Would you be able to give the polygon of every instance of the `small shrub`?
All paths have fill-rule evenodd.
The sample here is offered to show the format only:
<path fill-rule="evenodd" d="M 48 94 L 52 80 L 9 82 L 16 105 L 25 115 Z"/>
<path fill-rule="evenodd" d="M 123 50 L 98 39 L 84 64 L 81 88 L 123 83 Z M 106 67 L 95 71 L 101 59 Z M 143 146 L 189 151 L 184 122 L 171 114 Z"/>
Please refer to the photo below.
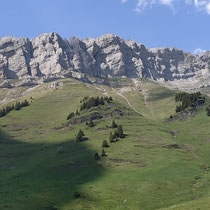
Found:
<path fill-rule="evenodd" d="M 58 147 L 57 150 L 58 155 L 59 154 L 63 153 L 63 147 Z"/>
<path fill-rule="evenodd" d="M 80 193 L 78 192 L 74 192 L 74 198 L 78 198 L 81 197 Z"/>
<path fill-rule="evenodd" d="M 95 125 L 92 119 L 91 118 L 88 124 L 89 127 L 94 127 Z"/>

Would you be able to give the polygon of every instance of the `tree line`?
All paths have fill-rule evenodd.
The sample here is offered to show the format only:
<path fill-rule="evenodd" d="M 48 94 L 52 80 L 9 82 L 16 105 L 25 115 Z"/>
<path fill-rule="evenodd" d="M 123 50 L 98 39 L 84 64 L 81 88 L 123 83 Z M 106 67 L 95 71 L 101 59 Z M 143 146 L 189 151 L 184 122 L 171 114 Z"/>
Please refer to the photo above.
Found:
<path fill-rule="evenodd" d="M 19 110 L 24 107 L 29 106 L 29 102 L 26 100 L 22 101 L 24 102 L 16 102 L 15 104 L 9 105 L 1 109 L 0 110 L 0 118 L 6 116 L 10 111 L 15 110 Z"/>
<path fill-rule="evenodd" d="M 84 110 L 85 109 L 91 109 L 89 108 L 97 106 L 101 105 L 104 105 L 106 101 L 108 103 L 109 103 L 113 100 L 111 96 L 109 97 L 86 97 L 81 101 L 82 105 L 80 107 L 80 111 Z"/>
<path fill-rule="evenodd" d="M 181 102 L 181 104 L 176 106 L 176 112 L 180 112 L 185 110 L 186 108 L 191 107 L 195 107 L 199 105 L 203 105 L 201 104 L 205 103 L 205 98 L 200 92 L 192 93 L 188 93 L 182 92 L 184 93 L 179 93 L 175 95 L 175 101 L 177 102 Z"/>
<path fill-rule="evenodd" d="M 104 105 L 106 101 L 108 103 L 109 103 L 113 100 L 111 96 L 109 97 L 90 97 L 86 96 L 79 102 L 83 104 L 80 107 L 80 111 L 84 110 L 85 109 L 91 109 L 89 108 L 97 106 L 101 105 Z M 69 115 L 68 113 L 67 120 L 73 119 L 72 118 L 76 115 L 80 115 L 80 113 L 77 108 L 76 113 L 72 112 Z"/>

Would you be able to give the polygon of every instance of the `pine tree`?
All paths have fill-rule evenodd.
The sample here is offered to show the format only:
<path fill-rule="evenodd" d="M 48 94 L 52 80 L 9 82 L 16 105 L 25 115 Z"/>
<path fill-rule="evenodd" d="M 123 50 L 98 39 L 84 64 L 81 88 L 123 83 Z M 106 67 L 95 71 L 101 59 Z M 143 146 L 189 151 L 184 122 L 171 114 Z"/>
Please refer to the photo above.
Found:
<path fill-rule="evenodd" d="M 21 109 L 21 105 L 20 102 L 16 102 L 15 106 L 14 107 L 15 110 L 20 110 Z"/>
<path fill-rule="evenodd" d="M 4 117 L 6 114 L 6 112 L 4 108 L 1 110 L 0 111 L 0 117 Z"/>
<path fill-rule="evenodd" d="M 67 116 L 67 120 L 72 119 L 70 118 L 74 117 L 74 113 L 73 112 L 71 113 Z"/>
<path fill-rule="evenodd" d="M 117 127 L 117 131 L 118 137 L 123 138 L 124 138 L 123 129 L 122 130 L 122 125 L 120 125 Z"/>
<path fill-rule="evenodd" d="M 100 157 L 97 152 L 94 154 L 94 160 L 99 160 L 100 158 Z"/>
<path fill-rule="evenodd" d="M 114 141 L 114 137 L 111 131 L 110 134 L 109 139 L 110 143 L 113 143 Z"/>
<path fill-rule="evenodd" d="M 114 138 L 115 140 L 118 136 L 119 138 L 117 131 L 114 131 L 113 139 Z"/>
<path fill-rule="evenodd" d="M 111 127 L 113 128 L 117 128 L 117 125 L 113 119 Z"/>
<path fill-rule="evenodd" d="M 102 148 L 102 152 L 101 156 L 104 157 L 106 156 L 105 150 L 103 149 Z"/>
<path fill-rule="evenodd" d="M 100 105 L 104 105 L 104 99 L 105 98 L 101 97 L 99 103 Z"/>
<path fill-rule="evenodd" d="M 20 106 L 23 107 L 29 106 L 29 102 L 26 100 L 23 102 L 22 102 Z"/>
<path fill-rule="evenodd" d="M 81 128 L 76 136 L 76 140 L 77 142 L 81 142 L 83 140 L 84 134 L 82 130 L 81 131 Z"/>
<path fill-rule="evenodd" d="M 108 143 L 105 139 L 102 144 L 102 147 L 109 147 Z"/>

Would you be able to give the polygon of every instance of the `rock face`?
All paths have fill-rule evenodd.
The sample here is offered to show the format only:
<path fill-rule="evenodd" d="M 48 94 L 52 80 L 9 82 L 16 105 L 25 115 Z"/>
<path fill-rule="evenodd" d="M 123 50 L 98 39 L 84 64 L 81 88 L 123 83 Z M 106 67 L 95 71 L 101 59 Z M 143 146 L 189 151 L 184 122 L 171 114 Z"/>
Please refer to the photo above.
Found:
<path fill-rule="evenodd" d="M 0 79 L 21 79 L 29 81 L 40 78 L 44 81 L 52 80 L 53 78 L 74 77 L 80 78 L 86 75 L 90 75 L 103 78 L 116 76 L 119 77 L 129 77 L 133 78 L 144 77 L 160 82 L 169 83 L 184 81 L 195 84 L 196 82 L 205 86 L 210 85 L 210 51 L 199 55 L 194 55 L 175 48 L 162 48 L 148 49 L 143 45 L 130 40 L 124 40 L 116 35 L 110 34 L 102 36 L 96 39 L 88 39 L 82 40 L 75 37 L 68 39 L 63 39 L 56 33 L 44 34 L 31 40 L 24 38 L 5 37 L 0 39 Z"/>

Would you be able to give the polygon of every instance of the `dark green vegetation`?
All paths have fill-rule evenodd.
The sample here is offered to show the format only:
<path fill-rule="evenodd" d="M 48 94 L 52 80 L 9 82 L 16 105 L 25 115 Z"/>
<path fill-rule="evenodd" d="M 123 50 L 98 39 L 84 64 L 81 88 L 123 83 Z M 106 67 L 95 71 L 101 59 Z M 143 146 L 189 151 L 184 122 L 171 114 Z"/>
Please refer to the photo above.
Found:
<path fill-rule="evenodd" d="M 18 111 L 12 111 L 0 119 L 0 209 L 7 210 L 35 210 L 57 209 L 61 210 L 78 209 L 144 209 L 185 209 L 189 210 L 196 209 L 209 209 L 210 203 L 210 176 L 209 172 L 210 158 L 210 119 L 206 113 L 206 108 L 210 103 L 206 96 L 205 106 L 198 106 L 196 113 L 180 120 L 169 121 L 167 117 L 176 115 L 175 110 L 177 103 L 174 99 L 177 92 L 169 90 L 147 81 L 140 81 L 139 87 L 134 86 L 130 80 L 123 79 L 114 81 L 117 86 L 112 88 L 106 86 L 85 84 L 71 79 L 62 80 L 63 86 L 57 89 L 49 89 L 50 84 L 44 84 L 16 101 L 23 101 L 31 95 L 34 99 L 32 104 Z M 113 100 L 97 106 L 77 111 L 86 96 L 97 98 L 106 97 L 112 97 Z M 8 94 L 4 88 L 0 94 L 1 101 Z M 81 142 L 76 141 L 77 133 L 83 133 Z M 68 113 L 75 113 L 67 122 Z M 26 90 L 21 88 L 16 91 L 21 94 Z M 112 132 L 112 143 L 109 143 L 111 134 Z M 91 120 L 95 126 L 89 126 Z M 11 104 L 4 104 L 3 108 Z M 116 125 L 113 126 L 113 119 Z"/>
<path fill-rule="evenodd" d="M 0 118 L 6 116 L 10 111 L 15 110 L 19 110 L 24 107 L 29 106 L 29 102 L 26 100 L 22 101 L 24 102 L 16 102 L 14 106 L 14 104 L 12 105 L 8 105 L 4 108 L 0 109 Z"/>
<path fill-rule="evenodd" d="M 188 93 L 182 92 L 184 93 L 177 93 L 175 96 L 175 101 L 177 102 L 181 102 L 181 104 L 176 106 L 176 112 L 184 111 L 185 109 L 189 107 L 196 108 L 198 106 L 204 105 L 205 101 L 205 97 L 199 92 L 193 93 Z"/>
<path fill-rule="evenodd" d="M 80 112 L 81 111 L 85 109 L 90 109 L 91 107 L 95 107 L 100 105 L 104 105 L 106 101 L 107 102 L 110 103 L 112 101 L 112 97 L 111 96 L 109 97 L 101 97 L 97 96 L 99 97 L 83 97 L 85 98 L 81 101 L 82 103 L 82 104 L 80 108 Z"/>

